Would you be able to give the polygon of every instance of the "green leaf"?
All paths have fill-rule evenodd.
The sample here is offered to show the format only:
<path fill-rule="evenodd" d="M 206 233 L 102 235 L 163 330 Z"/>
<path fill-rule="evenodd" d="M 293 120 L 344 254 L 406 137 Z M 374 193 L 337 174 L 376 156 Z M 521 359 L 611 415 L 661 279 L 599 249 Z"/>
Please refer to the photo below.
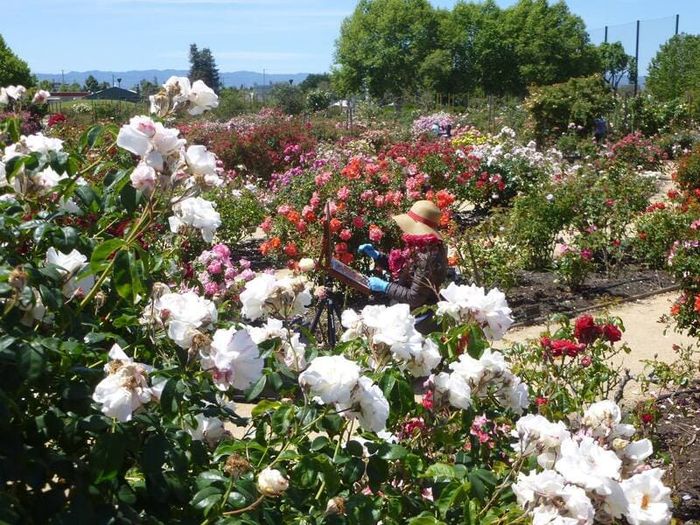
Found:
<path fill-rule="evenodd" d="M 190 503 L 196 508 L 204 511 L 205 516 L 212 507 L 220 502 L 223 496 L 222 492 L 219 488 L 210 486 L 203 489 L 196 493 Z"/>
<path fill-rule="evenodd" d="M 23 345 L 18 351 L 17 359 L 20 371 L 27 379 L 32 380 L 36 379 L 42 375 L 45 367 L 45 356 L 46 352 L 43 348 L 37 347 L 33 345 Z"/>
<path fill-rule="evenodd" d="M 135 303 L 137 302 L 137 296 L 145 292 L 145 288 L 142 280 L 143 272 L 143 267 L 141 261 L 136 259 L 134 252 L 130 251 L 121 251 L 117 253 L 113 273 L 114 285 L 119 296 Z"/>
<path fill-rule="evenodd" d="M 408 525 L 446 525 L 445 522 L 439 520 L 432 516 L 428 515 L 422 515 L 424 516 L 419 516 L 409 519 L 407 522 Z"/>
<path fill-rule="evenodd" d="M 470 487 L 469 483 L 452 482 L 441 491 L 440 495 L 436 501 L 436 505 L 442 517 L 446 517 L 447 512 L 454 507 L 458 506 L 466 499 L 468 499 L 468 491 Z"/>
<path fill-rule="evenodd" d="M 254 385 L 252 385 L 246 394 L 246 400 L 250 401 L 256 398 L 262 392 L 266 385 L 267 378 L 264 374 Z"/>
<path fill-rule="evenodd" d="M 468 473 L 468 478 L 471 484 L 471 488 L 472 492 L 477 499 L 483 503 L 486 500 L 488 493 L 494 489 L 497 483 L 497 479 L 492 472 L 484 469 L 474 469 Z"/>
<path fill-rule="evenodd" d="M 94 274 L 103 269 L 111 255 L 125 244 L 123 240 L 114 238 L 103 242 L 100 244 L 93 250 L 90 262 L 90 268 Z"/>
<path fill-rule="evenodd" d="M 89 459 L 90 468 L 95 478 L 95 483 L 99 483 L 116 478 L 122 465 L 126 450 L 127 439 L 119 432 L 111 433 L 105 434 L 97 438 L 91 452 Z"/>
<path fill-rule="evenodd" d="M 443 463 L 437 463 L 428 467 L 420 477 L 424 478 L 433 479 L 436 481 L 445 480 L 449 481 L 457 479 L 463 479 L 466 474 L 466 468 L 462 465 L 455 465 L 455 466 Z"/>
<path fill-rule="evenodd" d="M 259 417 L 269 411 L 274 411 L 278 409 L 282 404 L 282 403 L 278 401 L 268 400 L 262 400 L 252 409 L 251 414 L 253 418 Z"/>
<path fill-rule="evenodd" d="M 389 445 L 388 450 L 381 454 L 382 459 L 389 460 L 398 460 L 404 458 L 408 454 L 408 450 L 403 447 L 399 445 Z"/>
<path fill-rule="evenodd" d="M 177 404 L 175 398 L 178 379 L 172 378 L 166 382 L 161 394 L 160 403 L 161 410 L 165 416 L 169 416 L 175 414 L 177 411 Z"/>

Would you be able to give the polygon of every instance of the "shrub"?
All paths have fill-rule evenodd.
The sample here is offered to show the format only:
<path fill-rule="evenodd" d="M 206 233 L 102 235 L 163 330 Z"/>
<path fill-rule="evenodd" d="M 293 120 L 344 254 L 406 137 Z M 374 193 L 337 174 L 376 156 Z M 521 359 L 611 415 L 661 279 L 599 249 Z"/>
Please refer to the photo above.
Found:
<path fill-rule="evenodd" d="M 656 170 L 667 157 L 664 151 L 657 146 L 651 139 L 646 139 L 639 131 L 628 135 L 612 145 L 610 149 L 611 153 L 610 161 L 613 163 L 620 163 L 625 164 L 632 168 L 638 168 L 646 170 Z"/>
<path fill-rule="evenodd" d="M 674 175 L 674 179 L 681 189 L 689 191 L 700 189 L 700 145 L 696 145 L 692 150 L 680 159 L 676 173 Z"/>
<path fill-rule="evenodd" d="M 613 102 L 613 95 L 603 78 L 599 76 L 574 78 L 564 83 L 534 88 L 526 99 L 524 104 L 528 112 L 528 127 L 532 130 L 537 141 L 541 145 L 566 131 L 570 123 L 583 127 L 583 133 L 592 133 L 594 119 L 606 114 L 611 109 Z"/>
<path fill-rule="evenodd" d="M 222 218 L 222 224 L 217 233 L 222 242 L 233 244 L 237 243 L 255 231 L 266 215 L 266 211 L 259 192 L 253 185 L 252 189 L 245 187 L 237 189 L 229 185 L 218 189 L 209 196 L 216 204 L 216 208 Z"/>
<path fill-rule="evenodd" d="M 633 250 L 636 257 L 653 268 L 661 269 L 665 267 L 669 251 L 675 240 L 683 238 L 692 221 L 692 215 L 670 205 L 661 203 L 652 206 L 638 218 L 635 224 L 637 235 L 633 243 Z"/>
<path fill-rule="evenodd" d="M 573 245 L 562 243 L 556 245 L 554 251 L 554 270 L 560 281 L 572 290 L 576 290 L 582 286 L 590 272 L 594 269 L 594 265 L 592 261 L 592 251 L 588 248 L 581 249 Z"/>

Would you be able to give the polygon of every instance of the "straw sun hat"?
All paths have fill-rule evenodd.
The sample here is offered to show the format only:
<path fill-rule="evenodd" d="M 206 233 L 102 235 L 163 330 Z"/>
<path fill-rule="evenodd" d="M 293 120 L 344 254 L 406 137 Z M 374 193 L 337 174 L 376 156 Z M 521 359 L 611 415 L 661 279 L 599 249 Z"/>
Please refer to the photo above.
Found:
<path fill-rule="evenodd" d="M 440 224 L 441 211 L 433 202 L 425 200 L 415 202 L 407 213 L 398 215 L 392 217 L 404 233 L 412 235 L 434 235 L 441 239 L 442 238 L 437 230 Z"/>

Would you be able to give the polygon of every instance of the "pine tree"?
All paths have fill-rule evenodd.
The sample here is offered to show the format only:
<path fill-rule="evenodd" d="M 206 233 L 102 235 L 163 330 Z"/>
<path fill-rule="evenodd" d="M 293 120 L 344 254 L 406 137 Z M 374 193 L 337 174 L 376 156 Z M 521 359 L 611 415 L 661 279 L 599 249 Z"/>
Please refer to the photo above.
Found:
<path fill-rule="evenodd" d="M 191 81 L 201 80 L 215 91 L 219 92 L 220 84 L 220 79 L 214 58 L 209 48 L 204 48 L 200 51 L 195 43 L 190 45 L 190 70 L 189 77 Z"/>

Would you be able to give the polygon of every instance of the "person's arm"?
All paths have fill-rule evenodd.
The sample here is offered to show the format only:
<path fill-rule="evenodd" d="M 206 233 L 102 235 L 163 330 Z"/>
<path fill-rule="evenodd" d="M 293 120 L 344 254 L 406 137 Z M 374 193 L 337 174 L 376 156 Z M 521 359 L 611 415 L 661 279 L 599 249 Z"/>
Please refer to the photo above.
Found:
<path fill-rule="evenodd" d="M 410 286 L 403 286 L 397 283 L 390 283 L 386 291 L 386 295 L 391 299 L 397 302 L 409 304 L 410 308 L 414 309 L 427 303 L 432 299 L 436 298 L 436 293 L 430 279 L 431 274 L 428 263 L 430 258 L 421 256 L 414 266 L 412 280 Z"/>

